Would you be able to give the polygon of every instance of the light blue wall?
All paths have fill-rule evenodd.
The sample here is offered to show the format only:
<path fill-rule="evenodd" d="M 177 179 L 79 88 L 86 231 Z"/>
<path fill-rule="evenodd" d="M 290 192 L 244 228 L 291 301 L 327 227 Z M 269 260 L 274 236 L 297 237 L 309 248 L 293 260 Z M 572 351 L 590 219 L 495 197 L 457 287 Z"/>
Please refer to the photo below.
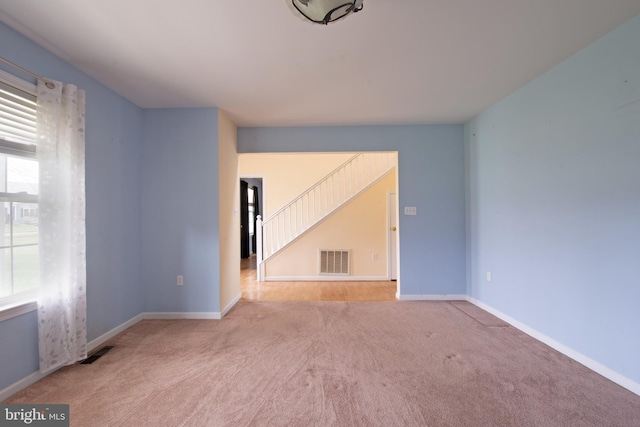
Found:
<path fill-rule="evenodd" d="M 139 314 L 143 307 L 143 295 L 141 283 L 140 190 L 140 149 L 142 134 L 142 111 L 102 86 L 77 84 L 87 89 L 86 181 L 87 220 L 87 258 L 88 340 L 93 339 Z"/>
<path fill-rule="evenodd" d="M 140 109 L 59 58 L 4 25 L 0 22 L 0 55 L 36 73 L 62 81 L 75 84 L 87 92 L 86 122 L 87 266 L 88 339 L 93 339 L 140 313 L 143 307 L 143 297 L 140 272 L 140 179 L 138 169 L 140 158 L 140 141 L 142 130 L 142 115 Z M 0 390 L 36 371 L 38 366 L 36 317 L 34 312 L 0 323 Z M 13 69 L 0 63 L 1 69 L 30 80 Z"/>
<path fill-rule="evenodd" d="M 37 312 L 33 311 L 22 315 L 0 322 L 0 390 L 39 370 L 38 347 Z"/>
<path fill-rule="evenodd" d="M 145 290 L 145 312 L 220 312 L 219 206 L 218 201 L 218 110 L 214 108 L 197 109 L 170 109 L 148 110 L 144 111 L 144 153 L 141 164 L 142 188 L 142 271 Z M 184 287 L 176 286 L 176 275 L 184 275 Z"/>
<path fill-rule="evenodd" d="M 464 161 L 463 127 L 454 125 L 438 126 L 364 126 L 342 127 L 256 128 L 238 128 L 238 153 L 371 151 L 398 151 L 398 176 L 400 216 L 399 221 L 401 294 L 409 295 L 465 294 Z M 417 206 L 418 216 L 402 216 L 402 206 Z"/>
<path fill-rule="evenodd" d="M 469 251 L 468 294 L 573 349 L 640 383 L 640 149 L 640 17 L 636 17 L 483 113 L 465 127 L 468 162 L 468 237 Z M 493 282 L 486 282 L 485 271 L 493 272 Z"/>

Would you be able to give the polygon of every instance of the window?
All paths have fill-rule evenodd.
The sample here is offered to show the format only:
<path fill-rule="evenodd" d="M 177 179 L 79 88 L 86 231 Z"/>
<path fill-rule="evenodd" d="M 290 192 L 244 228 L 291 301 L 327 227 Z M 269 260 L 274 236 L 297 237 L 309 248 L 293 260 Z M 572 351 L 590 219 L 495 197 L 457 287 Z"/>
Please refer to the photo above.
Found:
<path fill-rule="evenodd" d="M 10 75 L 1 72 L 0 77 L 0 306 L 33 298 L 39 282 L 38 219 L 38 164 L 35 158 L 36 144 L 35 129 L 36 107 L 35 87 Z"/>

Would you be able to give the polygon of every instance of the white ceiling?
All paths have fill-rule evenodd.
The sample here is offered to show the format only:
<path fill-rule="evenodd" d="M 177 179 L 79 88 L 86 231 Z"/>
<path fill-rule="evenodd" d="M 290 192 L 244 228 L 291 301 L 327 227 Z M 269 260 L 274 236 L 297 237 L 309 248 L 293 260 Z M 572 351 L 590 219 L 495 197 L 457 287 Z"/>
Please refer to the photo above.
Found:
<path fill-rule="evenodd" d="M 18 0 L 0 0 L 0 19 L 143 108 L 217 106 L 227 111 L 239 126 L 277 126 L 351 124 L 463 123 L 640 12 L 639 0 L 365 0 L 363 11 L 327 26 L 311 24 L 295 16 L 285 0 Z"/>

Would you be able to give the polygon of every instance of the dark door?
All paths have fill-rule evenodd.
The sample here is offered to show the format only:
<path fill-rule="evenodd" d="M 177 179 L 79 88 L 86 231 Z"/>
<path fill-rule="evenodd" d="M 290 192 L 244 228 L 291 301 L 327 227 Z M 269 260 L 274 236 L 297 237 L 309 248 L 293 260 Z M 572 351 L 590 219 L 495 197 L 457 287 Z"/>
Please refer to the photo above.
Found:
<path fill-rule="evenodd" d="M 260 207 L 259 198 L 258 187 L 254 186 L 253 189 L 253 207 L 254 211 L 253 218 L 253 228 L 254 232 L 251 238 L 252 242 L 251 248 L 252 253 L 256 253 L 256 247 L 257 241 L 256 237 L 257 233 L 257 216 L 260 215 Z"/>
<path fill-rule="evenodd" d="M 247 258 L 250 256 L 249 247 L 249 223 L 248 200 L 248 186 L 247 182 L 240 180 L 240 206 L 241 240 L 241 258 Z"/>

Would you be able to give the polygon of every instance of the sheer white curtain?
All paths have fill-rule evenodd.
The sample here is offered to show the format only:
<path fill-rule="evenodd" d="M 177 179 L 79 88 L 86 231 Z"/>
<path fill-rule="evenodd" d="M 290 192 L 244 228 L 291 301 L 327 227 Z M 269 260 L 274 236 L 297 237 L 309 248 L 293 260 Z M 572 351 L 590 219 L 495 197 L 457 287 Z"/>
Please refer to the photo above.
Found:
<path fill-rule="evenodd" d="M 71 364 L 86 357 L 86 260 L 85 213 L 85 93 L 74 86 L 57 82 L 52 90 L 45 83 L 39 82 L 37 90 L 37 155 L 40 173 L 39 202 L 39 220 L 40 288 L 38 300 L 38 315 L 40 371 L 45 373 L 62 366 Z"/>

